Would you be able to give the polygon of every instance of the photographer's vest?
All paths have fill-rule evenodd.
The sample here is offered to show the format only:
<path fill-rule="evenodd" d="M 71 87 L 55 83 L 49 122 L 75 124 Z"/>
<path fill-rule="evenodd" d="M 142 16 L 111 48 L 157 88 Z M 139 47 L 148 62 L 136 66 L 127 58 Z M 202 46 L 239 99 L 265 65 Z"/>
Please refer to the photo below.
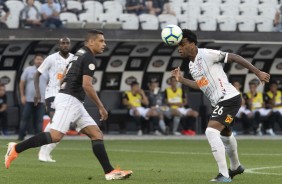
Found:
<path fill-rule="evenodd" d="M 282 99 L 281 101 L 282 95 L 281 91 L 277 91 L 276 98 L 275 96 L 274 102 L 275 100 L 275 105 L 280 104 L 282 103 Z M 273 93 L 270 91 L 268 91 L 267 94 L 272 100 L 273 98 Z M 282 108 L 282 106 L 277 106 L 279 107 L 274 107 L 274 109 L 278 109 Z"/>
<path fill-rule="evenodd" d="M 263 107 L 263 102 L 264 104 L 263 98 L 263 94 L 259 92 L 257 92 L 255 96 L 253 98 L 251 109 L 252 110 L 258 109 Z M 249 92 L 246 94 L 249 99 L 251 99 L 252 96 L 250 92 Z"/>
<path fill-rule="evenodd" d="M 126 91 L 128 92 L 125 92 L 128 98 L 129 103 L 134 107 L 140 107 L 142 106 L 141 101 L 142 98 L 140 94 L 133 95 L 131 91 Z"/>
<path fill-rule="evenodd" d="M 183 103 L 183 98 L 182 100 L 183 93 L 182 88 L 177 88 L 177 90 L 175 91 L 172 90 L 172 88 L 166 88 L 167 99 L 169 103 Z M 177 108 L 179 107 L 174 105 L 170 107 L 173 109 Z"/>

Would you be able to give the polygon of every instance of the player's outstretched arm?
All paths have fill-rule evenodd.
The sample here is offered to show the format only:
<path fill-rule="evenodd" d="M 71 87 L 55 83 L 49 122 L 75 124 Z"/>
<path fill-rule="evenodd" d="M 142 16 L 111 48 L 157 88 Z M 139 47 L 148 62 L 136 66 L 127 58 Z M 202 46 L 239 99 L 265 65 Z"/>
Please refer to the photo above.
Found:
<path fill-rule="evenodd" d="M 83 82 L 82 86 L 87 96 L 95 103 L 99 110 L 99 112 L 101 116 L 100 121 L 102 121 L 107 120 L 108 116 L 108 113 L 104 107 L 104 106 L 98 96 L 92 84 L 92 82 L 93 78 L 91 76 L 87 75 L 83 75 Z"/>
<path fill-rule="evenodd" d="M 191 88 L 196 89 L 200 89 L 196 82 L 192 80 L 184 78 L 181 73 L 180 69 L 179 67 L 171 71 L 171 75 L 175 77 L 177 81 Z"/>
<path fill-rule="evenodd" d="M 257 68 L 254 66 L 249 62 L 247 60 L 240 56 L 235 54 L 229 53 L 228 56 L 227 61 L 230 63 L 234 62 L 239 64 L 248 69 L 255 74 L 256 74 L 259 79 L 263 82 L 269 82 L 270 78 L 270 75 L 268 73 L 261 71 Z"/>
<path fill-rule="evenodd" d="M 35 92 L 34 101 L 35 107 L 39 102 L 40 104 L 41 99 L 41 95 L 39 85 L 39 80 L 41 73 L 39 71 L 36 71 L 35 75 L 34 73 L 34 80 Z"/>

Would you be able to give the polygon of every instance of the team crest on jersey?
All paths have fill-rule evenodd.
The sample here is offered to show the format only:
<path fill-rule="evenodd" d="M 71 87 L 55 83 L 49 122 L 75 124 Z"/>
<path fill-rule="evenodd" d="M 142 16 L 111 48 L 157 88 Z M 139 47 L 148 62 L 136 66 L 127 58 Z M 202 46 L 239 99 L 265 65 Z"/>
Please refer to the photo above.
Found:
<path fill-rule="evenodd" d="M 88 66 L 90 70 L 94 70 L 95 69 L 95 65 L 93 64 L 89 64 L 89 66 Z"/>
<path fill-rule="evenodd" d="M 225 120 L 226 123 L 231 124 L 233 121 L 233 117 L 232 116 L 228 114 Z"/>

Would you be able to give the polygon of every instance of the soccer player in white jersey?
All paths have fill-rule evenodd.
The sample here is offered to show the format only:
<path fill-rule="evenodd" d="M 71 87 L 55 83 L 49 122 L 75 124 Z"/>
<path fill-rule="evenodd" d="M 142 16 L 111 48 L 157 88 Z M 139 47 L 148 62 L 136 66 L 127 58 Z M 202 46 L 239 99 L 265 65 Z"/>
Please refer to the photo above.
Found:
<path fill-rule="evenodd" d="M 230 63 L 234 62 L 239 64 L 250 70 L 251 72 L 255 73 L 262 82 L 269 82 L 270 75 L 258 69 L 239 55 L 224 52 L 217 50 L 206 49 L 197 47 L 197 38 L 196 34 L 189 30 L 183 28 L 183 38 L 179 44 L 178 51 L 183 58 L 189 60 L 189 70 L 194 80 L 187 79 L 182 76 L 179 67 L 172 71 L 172 76 L 175 76 L 178 81 L 187 86 L 196 89 L 200 89 L 209 99 L 213 107 L 213 111 L 207 126 L 205 133 L 211 148 L 214 157 L 217 163 L 219 170 L 219 174 L 213 179 L 210 181 L 217 182 L 231 182 L 233 177 L 244 172 L 244 167 L 240 164 L 237 151 L 237 143 L 235 138 L 231 131 L 234 117 L 235 117 L 241 105 L 241 98 L 239 93 L 231 83 L 230 84 L 221 64 L 223 63 Z M 225 154 L 225 150 L 230 160 L 230 168 L 228 171 Z"/>
<path fill-rule="evenodd" d="M 49 81 L 47 87 L 45 91 L 45 95 L 46 109 L 50 119 L 52 119 L 55 111 L 53 104 L 55 97 L 59 91 L 61 81 L 63 78 L 66 67 L 74 55 L 70 53 L 71 43 L 70 39 L 67 37 L 63 37 L 59 39 L 58 46 L 59 51 L 50 55 L 44 60 L 42 64 L 37 70 L 34 77 L 34 81 L 36 90 L 36 94 L 35 99 L 40 99 L 39 80 L 40 75 L 44 73 L 48 73 L 49 77 Z M 51 144 L 42 146 L 40 150 L 38 155 L 39 161 L 46 162 L 56 162 L 50 155 L 50 154 L 57 144 L 53 143 Z M 50 131 L 50 121 L 44 129 L 45 133 Z"/>
<path fill-rule="evenodd" d="M 69 129 L 70 124 L 73 123 L 77 126 L 77 130 L 87 135 L 91 141 L 93 154 L 95 155 L 104 171 L 106 180 L 119 180 L 129 178 L 133 172 L 129 170 L 114 169 L 109 160 L 103 141 L 103 134 L 98 125 L 86 110 L 83 104 L 86 95 L 94 102 L 99 110 L 100 116 L 101 116 L 100 121 L 105 121 L 108 117 L 108 113 L 97 95 L 96 91 L 93 86 L 93 78 L 97 63 L 95 55 L 103 53 L 103 52 L 106 47 L 105 39 L 102 31 L 90 30 L 87 35 L 83 47 L 78 50 L 68 66 L 66 74 L 62 82 L 61 88 L 54 101 L 55 111 L 51 126 L 50 132 L 42 132 L 26 140 L 19 143 L 14 143 L 10 142 L 5 157 L 5 166 L 8 170 L 12 161 L 16 159 L 20 153 L 28 149 L 33 148 L 52 143 L 59 142 L 64 136 Z"/>

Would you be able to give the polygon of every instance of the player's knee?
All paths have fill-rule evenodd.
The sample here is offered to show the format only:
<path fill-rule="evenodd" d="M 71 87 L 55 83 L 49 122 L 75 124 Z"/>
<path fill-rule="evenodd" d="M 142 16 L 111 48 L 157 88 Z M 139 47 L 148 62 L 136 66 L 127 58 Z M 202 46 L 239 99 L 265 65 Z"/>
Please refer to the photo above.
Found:
<path fill-rule="evenodd" d="M 88 135 L 91 140 L 103 140 L 103 134 L 101 130 L 98 130 Z"/>
<path fill-rule="evenodd" d="M 50 132 L 52 140 L 53 143 L 60 142 L 61 139 L 63 138 L 64 134 L 55 130 L 52 130 L 51 128 Z"/>

